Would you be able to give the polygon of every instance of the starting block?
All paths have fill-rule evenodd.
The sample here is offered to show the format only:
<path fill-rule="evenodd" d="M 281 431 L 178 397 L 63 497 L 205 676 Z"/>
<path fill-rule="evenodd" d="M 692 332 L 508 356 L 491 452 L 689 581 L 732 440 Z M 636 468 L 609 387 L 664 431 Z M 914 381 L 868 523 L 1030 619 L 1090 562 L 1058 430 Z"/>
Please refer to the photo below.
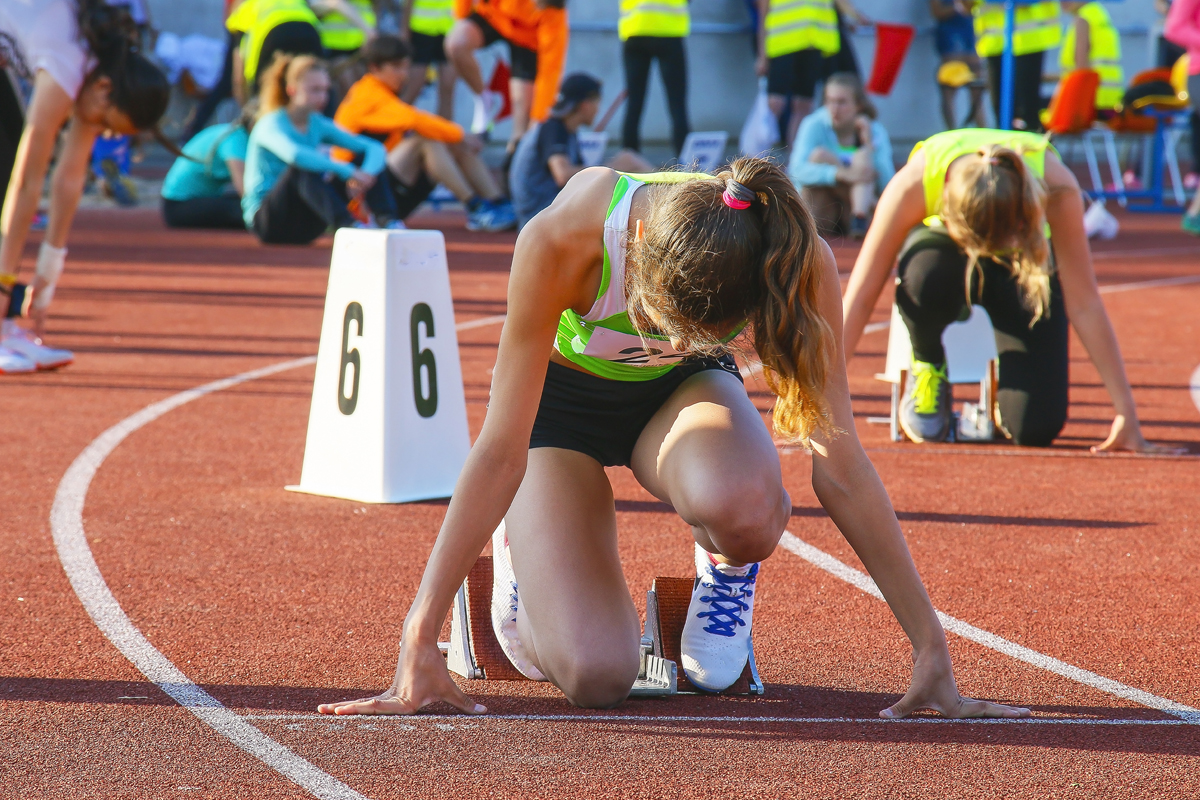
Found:
<path fill-rule="evenodd" d="M 481 680 L 528 680 L 511 663 L 500 647 L 492 627 L 491 604 L 493 569 L 492 556 L 480 556 L 456 595 L 452 607 L 451 640 L 442 644 L 449 671 L 468 679 Z M 657 577 L 647 596 L 647 619 L 641 642 L 641 668 L 629 697 L 669 696 L 679 693 L 701 693 L 686 678 L 679 667 L 682 632 L 692 591 L 693 579 Z M 758 673 L 751 644 L 749 660 L 739 680 L 722 694 L 763 695 L 764 688 Z"/>

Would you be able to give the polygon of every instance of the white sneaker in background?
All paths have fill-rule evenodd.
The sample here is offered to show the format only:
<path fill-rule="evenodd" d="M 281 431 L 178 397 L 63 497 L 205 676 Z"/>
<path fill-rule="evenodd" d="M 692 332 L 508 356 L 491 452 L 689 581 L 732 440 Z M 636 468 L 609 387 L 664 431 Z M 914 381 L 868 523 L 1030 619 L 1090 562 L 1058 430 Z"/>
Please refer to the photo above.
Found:
<path fill-rule="evenodd" d="M 477 135 L 485 134 L 490 130 L 497 115 L 503 107 L 503 98 L 499 93 L 485 89 L 481 94 L 476 96 L 474 100 L 474 109 L 470 132 Z"/>
<path fill-rule="evenodd" d="M 1103 240 L 1110 240 L 1116 237 L 1120 228 L 1118 219 L 1108 211 L 1103 200 L 1096 200 L 1089 206 L 1084 215 L 1084 222 L 1085 232 L 1088 238 L 1099 238 Z"/>
<path fill-rule="evenodd" d="M 35 372 L 38 366 L 32 361 L 19 353 L 2 346 L 0 346 L 0 374 L 18 374 Z"/>
<path fill-rule="evenodd" d="M 749 659 L 753 609 L 753 591 L 760 565 L 756 563 L 740 567 L 714 563 L 709 554 L 696 544 L 696 562 L 697 576 L 682 635 L 681 650 L 682 666 L 688 679 L 700 689 L 719 693 L 734 684 L 741 675 Z"/>
<path fill-rule="evenodd" d="M 492 621 L 494 631 L 501 648 L 515 668 L 529 679 L 539 681 L 547 680 L 537 667 L 533 665 L 519 639 L 516 622 L 519 603 L 516 578 L 511 564 L 505 524 L 503 520 L 494 533 L 492 539 L 493 558 Z"/>
<path fill-rule="evenodd" d="M 46 347 L 40 338 L 10 320 L 4 320 L 0 328 L 0 348 L 18 354 L 33 363 L 38 370 L 51 370 L 73 363 L 74 354 L 68 350 Z M 4 370 L 8 371 L 22 371 L 20 370 Z"/>

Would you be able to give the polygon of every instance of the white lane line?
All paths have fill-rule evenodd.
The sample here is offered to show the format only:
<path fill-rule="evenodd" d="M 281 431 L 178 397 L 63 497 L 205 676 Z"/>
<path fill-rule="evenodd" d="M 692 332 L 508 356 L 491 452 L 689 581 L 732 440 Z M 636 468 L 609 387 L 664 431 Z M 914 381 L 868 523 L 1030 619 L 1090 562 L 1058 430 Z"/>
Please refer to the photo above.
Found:
<path fill-rule="evenodd" d="M 501 314 L 492 316 L 461 322 L 456 325 L 456 331 L 468 330 L 487 326 L 504 322 L 506 318 L 506 314 Z"/>
<path fill-rule="evenodd" d="M 195 684 L 149 642 L 127 616 L 106 583 L 94 559 L 83 528 L 82 513 L 90 483 L 106 458 L 132 433 L 174 409 L 203 396 L 246 382 L 316 362 L 312 356 L 275 364 L 190 389 L 153 404 L 113 426 L 91 442 L 69 467 L 58 487 L 50 517 L 53 539 L 62 565 L 79 600 L 102 633 L 141 673 L 212 729 L 316 797 L 331 800 L 366 800 L 365 797 L 258 730 Z"/>
<path fill-rule="evenodd" d="M 1159 256 L 1182 255 L 1195 254 L 1200 256 L 1200 244 L 1187 247 L 1179 247 L 1122 251 L 1121 250 L 1092 252 L 1092 259 L 1145 258 Z"/>
<path fill-rule="evenodd" d="M 261 721 L 323 722 L 334 724 L 349 722 L 393 722 L 405 725 L 426 720 L 436 723 L 448 721 L 461 723 L 464 730 L 490 721 L 602 723 L 606 722 L 685 723 L 787 724 L 870 724 L 893 725 L 932 724 L 968 725 L 1010 725 L 1015 724 L 1038 725 L 1138 726 L 1175 727 L 1188 726 L 1190 722 L 1180 719 L 1143 720 L 1139 719 L 1101 719 L 1042 717 L 1019 719 L 950 719 L 939 717 L 912 717 L 901 719 L 834 717 L 741 716 L 643 715 L 591 715 L 582 714 L 488 714 L 480 716 L 450 715 L 373 716 L 369 715 L 277 714 L 247 714 L 243 718 Z"/>
<path fill-rule="evenodd" d="M 1200 364 L 1192 374 L 1190 380 L 1190 393 L 1194 403 L 1199 411 L 1200 409 Z"/>
<path fill-rule="evenodd" d="M 1200 283 L 1200 275 L 1191 275 L 1137 282 L 1099 286 L 1099 294 L 1109 294 L 1143 289 L 1196 283 Z"/>
<path fill-rule="evenodd" d="M 1017 644 L 944 613 L 938 610 L 937 615 L 946 630 L 1018 660 L 1114 696 L 1174 715 L 1191 724 L 1200 724 L 1200 710 L 1121 683 Z M 785 532 L 780 542 L 783 548 L 799 556 L 810 563 L 878 599 L 883 600 L 883 595 L 870 577 L 800 539 L 789 532 Z"/>

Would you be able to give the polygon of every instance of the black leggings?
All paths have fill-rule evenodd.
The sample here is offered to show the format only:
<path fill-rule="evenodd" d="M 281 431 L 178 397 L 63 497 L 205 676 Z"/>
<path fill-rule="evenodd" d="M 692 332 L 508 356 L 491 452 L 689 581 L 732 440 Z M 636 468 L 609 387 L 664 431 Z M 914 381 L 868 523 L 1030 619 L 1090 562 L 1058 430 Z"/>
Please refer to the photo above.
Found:
<path fill-rule="evenodd" d="M 165 224 L 171 228 L 238 229 L 244 230 L 245 226 L 239 196 L 233 193 L 214 197 L 202 197 L 185 200 L 162 199 L 162 212 Z"/>
<path fill-rule="evenodd" d="M 0 205 L 3 202 L 15 163 L 15 159 L 24 124 L 24 117 L 17 93 L 6 70 L 0 67 L 0 179 L 3 183 L 0 192 Z"/>
<path fill-rule="evenodd" d="M 687 106 L 687 68 L 683 37 L 632 36 L 623 43 L 623 57 L 628 97 L 628 104 L 623 127 L 623 147 L 640 151 L 640 126 L 648 84 L 651 62 L 657 58 L 666 94 L 672 127 L 672 139 L 676 153 L 680 154 L 685 139 L 690 130 Z"/>
<path fill-rule="evenodd" d="M 347 208 L 347 198 L 344 184 L 339 181 L 327 181 L 322 174 L 306 171 L 290 165 L 266 197 L 253 218 L 253 230 L 265 244 L 307 244 L 319 237 L 328 228 L 351 227 L 356 221 Z M 395 219 L 395 199 L 385 170 L 367 193 L 366 202 L 382 224 Z"/>
<path fill-rule="evenodd" d="M 978 275 L 971 277 L 972 301 L 983 307 L 991 318 L 999 360 L 997 399 L 1002 427 L 1018 445 L 1049 446 L 1065 424 L 1068 408 L 1069 363 L 1068 352 L 1068 321 L 1057 276 L 1052 276 L 1050 310 L 1031 326 L 1032 314 L 1023 306 L 1018 286 L 1007 268 L 990 259 L 980 260 L 983 276 L 981 288 Z M 970 315 L 965 296 L 967 256 L 944 232 L 920 228 L 906 242 L 900 258 L 896 301 L 899 313 L 910 333 L 915 360 L 941 365 L 946 359 L 941 337 L 947 326 Z"/>
<path fill-rule="evenodd" d="M 1041 126 L 1039 116 L 1042 107 L 1041 88 L 1043 69 L 1044 51 L 1014 56 L 1013 85 L 1013 119 L 1023 119 L 1029 131 L 1038 131 Z M 1002 69 L 1002 58 L 998 56 L 991 56 L 987 58 L 989 87 L 997 128 L 1000 124 L 1000 92 Z"/>

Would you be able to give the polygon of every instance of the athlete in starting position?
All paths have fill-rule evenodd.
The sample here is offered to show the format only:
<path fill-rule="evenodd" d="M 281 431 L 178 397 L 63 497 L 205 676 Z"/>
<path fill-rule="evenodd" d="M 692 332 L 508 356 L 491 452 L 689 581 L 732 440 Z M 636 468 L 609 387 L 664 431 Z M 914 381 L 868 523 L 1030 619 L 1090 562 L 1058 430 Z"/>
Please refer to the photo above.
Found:
<path fill-rule="evenodd" d="M 681 664 L 690 680 L 707 690 L 720 691 L 735 683 L 747 661 L 758 565 L 774 551 L 792 511 L 775 444 L 741 384 L 727 348 L 741 333 L 753 344 L 775 396 L 774 427 L 780 437 L 812 446 L 814 491 L 879 586 L 914 647 L 913 683 L 900 701 L 880 713 L 888 719 L 928 708 L 950 717 L 1019 717 L 1029 710 L 962 698 L 957 689 L 943 630 L 916 570 L 885 490 L 856 437 L 842 350 L 840 291 L 834 259 L 787 174 L 767 159 L 741 158 L 719 175 L 672 173 L 632 176 L 596 167 L 577 174 L 551 206 L 533 219 L 518 237 L 487 419 L 462 473 L 405 625 L 392 688 L 374 698 L 323 705 L 318 710 L 332 714 L 410 714 L 441 700 L 467 713 L 486 712 L 451 680 L 436 642 L 451 601 L 492 531 L 497 583 L 493 595 L 494 626 L 510 659 L 527 677 L 549 679 L 578 707 L 612 707 L 626 698 L 639 672 L 640 623 L 619 563 L 613 494 L 603 467 L 627 465 L 647 491 L 673 506 L 693 528 L 698 577 L 683 635 Z"/>

